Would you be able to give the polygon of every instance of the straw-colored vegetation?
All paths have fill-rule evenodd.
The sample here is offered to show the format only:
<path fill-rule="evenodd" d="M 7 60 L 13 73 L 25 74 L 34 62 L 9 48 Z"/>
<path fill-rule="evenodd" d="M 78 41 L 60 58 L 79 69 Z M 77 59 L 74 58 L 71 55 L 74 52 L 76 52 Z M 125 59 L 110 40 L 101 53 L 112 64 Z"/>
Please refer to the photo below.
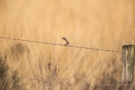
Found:
<path fill-rule="evenodd" d="M 0 0 L 0 36 L 15 38 L 26 39 L 40 41 L 58 43 L 62 43 L 61 39 L 63 36 L 67 38 L 72 45 L 83 46 L 88 47 L 99 48 L 122 51 L 122 45 L 129 44 L 135 44 L 135 8 L 135 4 L 134 0 Z M 65 47 L 50 45 L 32 43 L 0 39 L 0 50 L 1 56 L 0 61 L 0 90 L 52 90 L 110 90 L 111 88 L 120 90 L 122 88 L 119 84 L 121 81 L 121 71 L 122 67 L 121 62 L 121 53 L 103 52 L 105 51 L 88 50 L 76 48 Z M 130 90 L 134 89 L 135 85 L 130 86 Z"/>

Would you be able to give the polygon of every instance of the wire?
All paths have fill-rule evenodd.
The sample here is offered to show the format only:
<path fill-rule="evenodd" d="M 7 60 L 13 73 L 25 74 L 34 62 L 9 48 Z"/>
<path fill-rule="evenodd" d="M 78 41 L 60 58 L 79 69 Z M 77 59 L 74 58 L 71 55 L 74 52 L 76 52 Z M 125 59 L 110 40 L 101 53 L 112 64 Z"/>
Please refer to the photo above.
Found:
<path fill-rule="evenodd" d="M 64 46 L 66 45 L 60 44 L 49 42 L 43 42 L 37 41 L 27 40 L 14 38 L 4 37 L 0 36 L 0 39 L 12 40 L 16 41 L 29 42 L 36 43 L 45 44 L 56 45 L 60 46 Z M 83 47 L 79 46 L 67 45 L 65 46 L 67 47 L 80 48 L 84 49 L 97 50 L 103 51 L 110 52 L 123 53 L 121 51 L 111 50 L 102 49 L 96 48 Z"/>

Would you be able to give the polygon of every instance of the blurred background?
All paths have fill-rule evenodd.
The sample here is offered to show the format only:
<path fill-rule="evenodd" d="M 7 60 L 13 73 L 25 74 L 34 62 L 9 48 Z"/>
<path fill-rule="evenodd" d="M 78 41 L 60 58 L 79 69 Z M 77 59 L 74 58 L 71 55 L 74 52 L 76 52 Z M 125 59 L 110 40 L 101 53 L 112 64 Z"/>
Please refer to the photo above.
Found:
<path fill-rule="evenodd" d="M 122 45 L 135 44 L 135 1 L 133 0 L 17 0 L 0 0 L 0 36 L 23 39 L 39 41 L 57 43 L 62 44 L 61 37 L 66 37 L 72 45 L 87 47 L 99 48 L 111 50 L 115 50 L 122 51 Z M 7 87 L 8 89 L 27 90 L 96 90 L 95 85 L 100 86 L 108 84 L 111 86 L 115 83 L 121 82 L 121 70 L 122 64 L 121 53 L 103 52 L 105 51 L 88 50 L 76 48 L 64 47 L 52 45 L 31 43 L 27 42 L 16 41 L 10 40 L 0 39 L 1 44 L 0 45 L 1 60 L 6 60 L 6 64 L 8 67 L 6 81 L 6 83 L 4 78 L 5 86 L 3 88 Z M 104 88 L 99 88 L 102 90 L 107 90 Z M 15 79 L 11 76 L 15 75 Z M 120 90 L 120 86 L 116 89 Z M 133 86 L 130 88 L 134 88 L 134 84 Z"/>

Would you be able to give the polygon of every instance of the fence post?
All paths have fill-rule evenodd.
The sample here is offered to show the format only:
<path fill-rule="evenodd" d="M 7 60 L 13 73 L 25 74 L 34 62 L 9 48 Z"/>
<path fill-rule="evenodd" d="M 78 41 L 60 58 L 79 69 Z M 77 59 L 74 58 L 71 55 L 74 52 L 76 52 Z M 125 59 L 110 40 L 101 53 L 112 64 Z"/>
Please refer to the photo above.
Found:
<path fill-rule="evenodd" d="M 122 46 L 122 83 L 127 84 L 128 84 L 132 83 L 134 75 L 134 67 L 135 53 L 135 45 L 126 45 Z"/>

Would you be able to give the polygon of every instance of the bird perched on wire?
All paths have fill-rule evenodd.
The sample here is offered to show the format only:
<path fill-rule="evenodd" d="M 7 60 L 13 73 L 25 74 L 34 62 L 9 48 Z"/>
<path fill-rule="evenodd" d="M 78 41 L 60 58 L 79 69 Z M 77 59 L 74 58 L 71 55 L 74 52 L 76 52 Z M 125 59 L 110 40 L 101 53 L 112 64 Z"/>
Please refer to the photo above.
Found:
<path fill-rule="evenodd" d="M 60 38 L 63 40 L 64 40 L 64 46 L 68 46 L 70 44 L 68 40 L 64 37 Z"/>

